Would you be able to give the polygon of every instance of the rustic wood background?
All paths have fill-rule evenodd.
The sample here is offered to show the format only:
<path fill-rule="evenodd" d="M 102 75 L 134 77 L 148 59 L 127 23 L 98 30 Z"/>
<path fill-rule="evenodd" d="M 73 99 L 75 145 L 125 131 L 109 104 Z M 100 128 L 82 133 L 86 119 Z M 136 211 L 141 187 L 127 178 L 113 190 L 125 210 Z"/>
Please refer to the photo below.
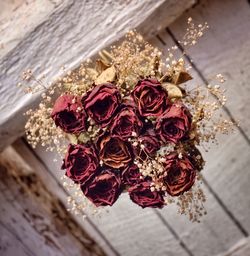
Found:
<path fill-rule="evenodd" d="M 0 157 L 1 174 L 0 219 L 0 255 L 89 255 L 123 255 L 132 256 L 139 255 L 196 256 L 225 255 L 236 256 L 250 256 L 250 129 L 250 109 L 249 105 L 250 95 L 250 5 L 248 0 L 202 0 L 197 2 L 189 1 L 159 1 L 159 5 L 154 5 L 155 1 L 145 1 L 148 7 L 155 9 L 143 17 L 144 22 L 133 21 L 132 26 L 139 26 L 146 35 L 152 35 L 150 41 L 166 52 L 168 48 L 176 44 L 183 34 L 187 18 L 191 16 L 198 23 L 207 21 L 211 27 L 199 44 L 187 50 L 186 60 L 190 63 L 195 82 L 206 84 L 210 76 L 219 72 L 224 74 L 228 80 L 226 84 L 229 101 L 224 110 L 224 114 L 233 120 L 239 120 L 240 126 L 233 135 L 219 138 L 219 146 L 212 145 L 209 153 L 203 153 L 207 163 L 203 172 L 204 180 L 203 187 L 207 196 L 206 206 L 208 214 L 202 218 L 202 223 L 191 223 L 183 216 L 176 215 L 176 209 L 173 205 L 162 210 L 142 210 L 130 202 L 127 195 L 122 196 L 113 207 L 99 218 L 88 217 L 84 223 L 77 218 L 69 215 L 63 210 L 66 204 L 67 194 L 60 182 L 60 162 L 53 162 L 55 155 L 49 154 L 42 148 L 32 149 L 28 146 L 24 138 L 20 139 L 2 153 Z M 20 117 L 16 116 L 24 108 L 9 109 L 19 95 L 11 88 L 11 93 L 15 94 L 13 100 L 11 97 L 4 99 L 4 93 L 9 91 L 11 82 L 25 64 L 30 60 L 29 51 L 25 60 L 19 61 L 14 58 L 19 49 L 23 51 L 28 44 L 36 54 L 33 63 L 46 60 L 34 45 L 39 41 L 29 42 L 26 37 L 21 45 L 11 44 L 2 50 L 2 58 L 0 65 L 5 71 L 0 76 L 2 85 L 0 98 L 3 111 L 0 115 L 2 148 L 14 140 L 22 131 Z M 48 197 L 48 202 L 36 206 L 43 217 L 40 223 L 53 223 L 49 213 L 54 203 L 60 210 L 60 218 L 56 226 L 49 224 L 48 234 L 52 242 L 46 243 L 46 239 L 34 227 L 40 227 L 30 213 L 29 222 L 22 217 L 22 211 L 27 208 L 33 209 L 22 196 L 18 196 L 14 184 L 16 178 L 11 175 L 13 168 L 18 170 L 21 177 L 27 169 L 34 180 L 40 184 L 41 201 Z M 82 53 L 83 58 L 96 52 L 93 48 L 85 54 L 83 49 L 91 43 L 85 38 L 79 49 L 71 49 L 72 55 L 62 55 L 68 65 L 77 59 L 72 58 Z M 167 10 L 170 2 L 177 10 L 174 18 L 167 20 Z M 58 6 L 65 5 L 67 1 L 45 1 L 41 4 L 53 3 Z M 132 8 L 131 2 L 139 4 L 144 1 L 124 1 L 129 7 L 122 4 L 122 8 Z M 100 45 L 108 44 L 118 36 L 112 34 L 111 39 Z M 56 52 L 60 55 L 64 46 L 58 47 Z M 72 224 L 63 227 L 65 218 Z M 46 15 L 60 11 L 53 12 L 52 4 Z M 24 98 L 26 106 L 31 104 L 30 99 Z M 157 23 L 149 26 L 155 15 Z M 70 37 L 78 31 L 64 33 Z M 73 9 L 68 9 L 69 14 L 76 11 L 73 3 Z M 122 31 L 124 28 L 122 24 L 124 17 L 119 22 Z M 36 195 L 29 196 L 39 202 Z M 188 6 L 188 10 L 176 19 Z M 53 69 L 47 72 L 52 77 Z M 108 33 L 101 36 L 104 41 Z M 40 18 L 46 17 L 42 11 Z M 19 164 L 13 165 L 14 159 Z M 28 179 L 23 179 L 24 186 Z M 179 47 L 180 54 L 184 49 Z M 79 233 L 83 239 L 79 241 Z M 119 37 L 124 33 L 120 30 Z M 80 34 L 75 43 L 81 38 Z M 5 106 L 6 100 L 10 102 Z M 48 55 L 53 50 L 48 50 Z M 31 230 L 23 232 L 23 229 Z"/>

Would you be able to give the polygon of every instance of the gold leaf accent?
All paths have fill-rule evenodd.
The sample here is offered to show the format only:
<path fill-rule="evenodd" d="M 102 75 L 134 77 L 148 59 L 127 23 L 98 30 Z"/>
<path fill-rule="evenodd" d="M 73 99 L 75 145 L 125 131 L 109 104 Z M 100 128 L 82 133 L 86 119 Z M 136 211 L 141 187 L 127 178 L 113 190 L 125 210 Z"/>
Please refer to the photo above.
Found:
<path fill-rule="evenodd" d="M 108 68 L 101 73 L 97 78 L 95 81 L 95 84 L 99 84 L 108 82 L 112 82 L 115 81 L 116 77 L 116 71 L 114 67 L 115 66 L 110 66 L 112 67 Z"/>
<path fill-rule="evenodd" d="M 182 98 L 183 96 L 182 92 L 180 88 L 174 84 L 168 83 L 163 83 L 162 85 L 164 89 L 168 92 L 168 96 L 170 99 L 175 98 Z"/>

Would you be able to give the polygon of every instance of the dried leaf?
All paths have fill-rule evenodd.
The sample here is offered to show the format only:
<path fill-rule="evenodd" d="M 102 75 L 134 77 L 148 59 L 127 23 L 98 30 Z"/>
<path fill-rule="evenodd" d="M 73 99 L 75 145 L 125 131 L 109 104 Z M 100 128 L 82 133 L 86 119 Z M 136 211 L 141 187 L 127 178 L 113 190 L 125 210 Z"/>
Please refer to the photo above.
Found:
<path fill-rule="evenodd" d="M 192 76 L 187 72 L 183 70 L 181 71 L 174 72 L 176 73 L 172 75 L 172 82 L 177 85 L 185 82 L 192 79 Z"/>
<path fill-rule="evenodd" d="M 166 91 L 167 89 L 168 95 L 168 96 L 170 99 L 175 98 L 182 98 L 183 96 L 182 92 L 180 88 L 174 84 L 168 83 L 163 83 L 162 86 L 163 86 Z"/>
<path fill-rule="evenodd" d="M 100 74 L 101 73 L 105 70 L 111 66 L 106 62 L 101 59 L 97 59 L 96 61 L 96 65 L 95 67 L 96 71 Z"/>
<path fill-rule="evenodd" d="M 114 67 L 115 66 L 110 66 L 112 67 L 108 68 L 101 73 L 97 78 L 95 81 L 95 84 L 99 84 L 108 82 L 112 82 L 115 81 L 116 75 L 116 71 Z"/>

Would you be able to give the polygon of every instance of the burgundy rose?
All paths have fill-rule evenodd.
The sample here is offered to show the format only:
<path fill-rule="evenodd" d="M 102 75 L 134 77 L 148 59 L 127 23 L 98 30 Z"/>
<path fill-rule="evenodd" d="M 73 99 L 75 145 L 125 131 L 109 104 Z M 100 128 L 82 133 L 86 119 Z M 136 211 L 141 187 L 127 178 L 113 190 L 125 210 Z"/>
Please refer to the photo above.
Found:
<path fill-rule="evenodd" d="M 140 179 L 141 174 L 137 165 L 135 164 L 128 166 L 122 173 L 122 180 L 123 184 L 130 186 L 136 185 L 137 184 L 143 181 L 142 180 L 141 177 Z"/>
<path fill-rule="evenodd" d="M 166 107 L 168 104 L 167 96 L 167 92 L 162 88 L 161 84 L 157 80 L 151 79 L 145 79 L 139 81 L 132 92 L 132 96 L 134 101 L 138 108 L 140 115 L 145 116 L 143 117 L 150 116 L 154 116 L 158 117 L 160 115 L 165 111 Z"/>
<path fill-rule="evenodd" d="M 114 137 L 106 133 L 100 136 L 97 142 L 97 147 L 99 151 L 99 156 L 103 163 L 110 167 L 114 168 L 114 169 L 127 167 L 133 160 L 133 152 L 132 152 L 130 144 L 128 142 L 124 141 L 117 137 Z"/>
<path fill-rule="evenodd" d="M 155 191 L 151 191 L 150 188 L 150 183 L 148 182 L 141 182 L 141 183 L 129 188 L 128 190 L 130 197 L 130 198 L 133 202 L 137 204 L 143 208 L 148 207 L 157 208 L 161 208 L 164 206 L 164 202 L 163 193 L 161 192 Z"/>
<path fill-rule="evenodd" d="M 83 96 L 82 102 L 87 113 L 95 122 L 95 123 L 104 127 L 109 123 L 111 119 L 114 115 L 119 105 L 120 105 L 121 97 L 118 90 L 114 85 L 109 83 L 105 83 L 105 84 L 96 85 L 84 98 Z"/>
<path fill-rule="evenodd" d="M 113 205 L 118 198 L 121 193 L 122 189 L 121 188 L 121 179 L 119 175 L 120 174 L 115 173 L 114 170 L 108 169 L 102 169 L 99 174 L 95 176 L 93 180 L 91 180 L 91 182 L 87 184 L 87 186 L 83 185 L 81 188 L 85 196 L 91 201 L 98 207 L 99 206 Z"/>
<path fill-rule="evenodd" d="M 66 94 L 61 96 L 55 102 L 51 116 L 53 119 L 56 125 L 60 127 L 64 132 L 68 133 L 72 133 L 76 134 L 82 132 L 86 130 L 86 126 L 87 116 L 82 106 L 80 97 L 73 96 L 73 95 Z"/>
<path fill-rule="evenodd" d="M 196 170 L 187 156 L 181 156 L 181 158 L 179 158 L 177 153 L 172 153 L 166 156 L 166 162 L 164 163 L 167 174 L 164 178 L 164 183 L 166 187 L 166 191 L 172 196 L 177 196 L 190 189 L 193 185 L 195 181 L 196 175 Z"/>
<path fill-rule="evenodd" d="M 152 157 L 153 156 L 155 155 L 156 151 L 160 149 L 160 143 L 157 137 L 156 136 L 155 131 L 151 128 L 152 129 L 148 129 L 143 135 L 139 136 L 139 139 L 142 145 L 143 145 L 143 149 L 140 149 L 139 154 L 142 159 L 144 159 L 148 156 Z"/>
<path fill-rule="evenodd" d="M 156 122 L 156 132 L 164 143 L 169 142 L 171 142 L 176 143 L 182 139 L 184 139 L 188 133 L 191 127 L 192 116 L 191 115 L 187 108 L 183 105 L 179 104 L 174 104 L 170 106 L 169 106 L 167 110 L 159 117 L 158 118 Z"/>
<path fill-rule="evenodd" d="M 112 121 L 113 122 L 110 129 L 112 134 L 120 137 L 121 138 L 127 138 L 131 136 L 133 131 L 137 134 L 139 134 L 143 126 L 143 122 L 142 121 L 138 115 L 137 111 L 133 103 L 134 102 L 129 102 L 127 101 L 122 107 L 119 112 L 114 118 Z"/>
<path fill-rule="evenodd" d="M 94 147 L 89 145 L 82 145 L 78 144 L 78 145 L 69 144 L 67 153 L 65 157 L 62 169 L 66 169 L 66 175 L 74 181 L 78 183 L 84 183 L 88 181 L 96 172 L 97 168 L 99 164 L 99 161 L 95 151 Z"/>

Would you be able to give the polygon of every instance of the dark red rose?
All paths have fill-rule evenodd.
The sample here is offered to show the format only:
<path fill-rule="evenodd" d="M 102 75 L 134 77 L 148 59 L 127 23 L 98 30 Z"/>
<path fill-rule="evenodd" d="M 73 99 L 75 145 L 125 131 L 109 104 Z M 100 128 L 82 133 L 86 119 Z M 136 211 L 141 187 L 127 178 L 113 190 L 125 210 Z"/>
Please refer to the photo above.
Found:
<path fill-rule="evenodd" d="M 108 124 L 115 113 L 120 104 L 121 98 L 121 97 L 118 90 L 114 85 L 109 83 L 105 83 L 105 84 L 96 85 L 82 100 L 83 105 L 87 113 L 95 122 L 95 123 L 104 127 Z"/>
<path fill-rule="evenodd" d="M 172 153 L 166 156 L 166 162 L 164 163 L 164 167 L 167 173 L 167 174 L 164 178 L 164 183 L 166 187 L 166 191 L 172 196 L 177 196 L 189 190 L 193 185 L 195 181 L 196 175 L 196 170 L 195 168 L 187 156 L 181 156 L 181 158 L 179 158 L 177 153 Z"/>
<path fill-rule="evenodd" d="M 157 208 L 161 208 L 164 206 L 164 202 L 163 193 L 161 192 L 155 191 L 151 191 L 150 188 L 150 183 L 148 182 L 142 182 L 128 189 L 128 190 L 130 197 L 130 198 L 133 202 L 137 204 L 143 208 L 148 207 Z"/>
<path fill-rule="evenodd" d="M 164 143 L 169 142 L 177 143 L 180 140 L 185 138 L 190 130 L 191 127 L 192 117 L 190 113 L 187 108 L 183 105 L 179 104 L 174 104 L 170 106 L 169 106 L 167 110 L 157 119 L 156 124 L 156 132 Z"/>
<path fill-rule="evenodd" d="M 99 151 L 99 156 L 103 163 L 115 169 L 128 167 L 127 166 L 133 161 L 133 152 L 131 148 L 131 146 L 128 142 L 124 141 L 117 137 L 114 137 L 108 134 L 104 134 L 99 137 L 99 138 L 97 142 L 97 147 Z"/>
<path fill-rule="evenodd" d="M 139 134 L 143 126 L 143 123 L 138 114 L 134 104 L 131 102 L 127 101 L 121 108 L 118 113 L 114 118 L 112 121 L 113 122 L 110 129 L 112 134 L 124 139 L 130 137 L 134 131 L 137 134 Z"/>
<path fill-rule="evenodd" d="M 123 169 L 122 176 L 122 180 L 123 184 L 130 186 L 136 185 L 137 184 L 143 181 L 142 180 L 141 177 L 140 179 L 141 174 L 137 165 L 135 164 L 133 164 L 129 166 L 124 170 Z"/>
<path fill-rule="evenodd" d="M 99 206 L 113 205 L 118 198 L 122 191 L 121 184 L 121 180 L 120 175 L 114 172 L 114 170 L 108 169 L 102 169 L 99 174 L 94 177 L 94 179 L 89 182 L 86 186 L 84 184 L 81 188 L 85 196 L 91 201 L 98 207 Z"/>
<path fill-rule="evenodd" d="M 154 156 L 158 149 L 159 151 L 160 147 L 160 143 L 159 140 L 156 136 L 155 131 L 151 128 L 152 129 L 148 129 L 143 135 L 139 136 L 139 140 L 144 147 L 142 148 L 144 149 L 140 149 L 139 154 L 142 159 L 148 158 L 146 157 L 149 156 L 151 157 Z"/>
<path fill-rule="evenodd" d="M 161 84 L 157 80 L 151 79 L 145 79 L 139 81 L 132 92 L 132 96 L 134 101 L 138 108 L 140 115 L 145 117 L 148 116 L 155 116 L 157 117 L 162 114 L 165 110 L 167 105 L 168 105 L 167 92 L 162 88 Z"/>
<path fill-rule="evenodd" d="M 87 116 L 82 106 L 80 97 L 73 96 L 73 95 L 66 94 L 61 96 L 55 102 L 51 116 L 53 119 L 56 125 L 60 127 L 64 132 L 68 133 L 72 133 L 76 134 L 82 132 L 86 130 L 86 126 Z"/>
<path fill-rule="evenodd" d="M 84 183 L 88 181 L 95 174 L 99 164 L 99 161 L 95 151 L 94 147 L 89 145 L 82 145 L 78 144 L 78 145 L 69 144 L 67 153 L 65 157 L 62 169 L 66 169 L 66 175 L 74 181 L 78 183 Z"/>

